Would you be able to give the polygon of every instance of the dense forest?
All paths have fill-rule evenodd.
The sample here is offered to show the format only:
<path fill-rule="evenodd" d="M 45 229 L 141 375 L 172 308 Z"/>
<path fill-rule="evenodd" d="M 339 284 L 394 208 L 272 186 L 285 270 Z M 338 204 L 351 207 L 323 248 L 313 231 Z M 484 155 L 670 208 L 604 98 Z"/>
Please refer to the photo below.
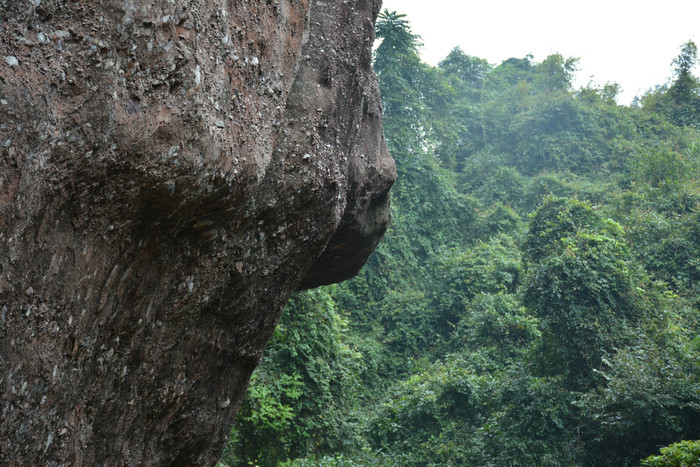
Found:
<path fill-rule="evenodd" d="M 288 305 L 251 384 L 220 465 L 421 466 L 580 466 L 673 465 L 671 458 L 699 459 L 700 405 L 700 82 L 693 72 L 698 53 L 694 42 L 679 45 L 679 56 L 669 58 L 669 80 L 625 106 L 616 104 L 617 84 L 572 88 L 578 60 L 554 54 L 537 63 L 532 57 L 512 58 L 496 66 L 455 48 L 436 68 L 421 62 L 419 40 L 402 14 L 384 12 L 379 16 L 375 65 L 383 97 L 386 139 L 400 174 L 392 193 L 393 225 L 359 276 L 345 283 L 297 294 Z"/>

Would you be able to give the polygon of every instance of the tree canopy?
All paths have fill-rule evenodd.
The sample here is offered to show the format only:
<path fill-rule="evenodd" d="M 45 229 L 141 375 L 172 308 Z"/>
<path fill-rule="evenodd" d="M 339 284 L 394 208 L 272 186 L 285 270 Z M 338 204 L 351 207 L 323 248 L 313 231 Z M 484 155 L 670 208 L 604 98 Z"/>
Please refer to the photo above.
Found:
<path fill-rule="evenodd" d="M 529 56 L 492 64 L 457 47 L 435 68 L 420 61 L 420 39 L 402 14 L 385 11 L 378 17 L 375 65 L 383 100 L 387 144 L 397 163 L 399 177 L 392 194 L 393 222 L 383 241 L 357 278 L 342 284 L 299 294 L 290 302 L 252 384 L 222 461 L 222 465 L 357 466 L 495 465 L 598 466 L 653 465 L 681 465 L 696 454 L 700 423 L 700 86 L 692 71 L 698 57 L 695 43 L 687 42 L 672 63 L 673 80 L 642 96 L 635 106 L 619 106 L 614 99 L 621 88 L 616 83 L 573 89 L 577 60 L 554 53 L 540 62 Z"/>

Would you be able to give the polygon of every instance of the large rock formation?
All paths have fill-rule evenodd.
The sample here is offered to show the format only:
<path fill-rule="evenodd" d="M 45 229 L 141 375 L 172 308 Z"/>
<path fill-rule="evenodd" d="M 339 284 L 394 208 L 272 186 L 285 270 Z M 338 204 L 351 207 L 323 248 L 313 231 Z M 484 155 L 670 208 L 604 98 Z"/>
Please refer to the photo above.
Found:
<path fill-rule="evenodd" d="M 374 22 L 381 0 L 0 0 L 0 465 L 211 465 L 218 458 L 250 377 L 288 297 L 295 290 L 343 280 L 357 273 L 389 223 L 388 193 L 396 172 L 383 142 L 378 92 L 370 61 Z"/>

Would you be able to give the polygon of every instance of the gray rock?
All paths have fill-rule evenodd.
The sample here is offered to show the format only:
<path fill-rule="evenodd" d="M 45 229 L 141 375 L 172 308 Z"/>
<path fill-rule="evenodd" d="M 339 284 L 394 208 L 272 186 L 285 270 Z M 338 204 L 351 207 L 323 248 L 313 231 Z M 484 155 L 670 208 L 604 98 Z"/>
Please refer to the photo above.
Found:
<path fill-rule="evenodd" d="M 59 29 L 54 31 L 54 36 L 59 39 L 70 39 L 72 34 L 68 31 Z"/>
<path fill-rule="evenodd" d="M 343 280 L 358 272 L 382 236 L 389 222 L 389 190 L 397 174 L 382 137 L 381 106 L 375 77 L 371 69 L 372 20 L 379 12 L 380 0 L 355 0 L 351 12 L 345 3 L 282 1 L 284 8 L 267 8 L 265 2 L 138 2 L 138 8 L 120 0 L 66 1 L 42 2 L 36 14 L 26 15 L 27 2 L 3 2 L 4 16 L 18 19 L 3 23 L 0 49 L 22 58 L 21 73 L 2 73 L 2 98 L 10 103 L 1 110 L 0 207 L 0 300 L 4 322 L 0 329 L 0 371 L 6 391 L 0 391 L 0 465 L 213 465 L 219 457 L 253 371 L 291 292 Z M 53 31 L 63 49 L 32 46 L 23 39 L 27 31 Z M 219 16 L 223 7 L 239 27 L 210 19 Z M 20 389 L 41 381 L 41 394 Z M 230 30 L 232 47 L 222 47 L 221 40 Z M 246 68 L 232 55 L 251 57 Z"/>

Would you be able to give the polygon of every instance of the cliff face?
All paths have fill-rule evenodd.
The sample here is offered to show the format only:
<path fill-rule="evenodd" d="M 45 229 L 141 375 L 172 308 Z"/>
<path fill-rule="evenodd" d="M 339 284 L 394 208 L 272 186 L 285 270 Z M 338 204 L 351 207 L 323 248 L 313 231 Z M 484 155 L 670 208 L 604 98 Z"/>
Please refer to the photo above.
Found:
<path fill-rule="evenodd" d="M 374 22 L 381 0 L 158 0 L 150 2 L 115 0 L 0 0 L 0 465 L 211 465 L 218 458 L 250 378 L 287 298 L 295 290 L 343 280 L 356 273 L 383 234 L 389 220 L 388 195 L 396 170 L 383 142 L 378 92 L 370 61 Z"/>

